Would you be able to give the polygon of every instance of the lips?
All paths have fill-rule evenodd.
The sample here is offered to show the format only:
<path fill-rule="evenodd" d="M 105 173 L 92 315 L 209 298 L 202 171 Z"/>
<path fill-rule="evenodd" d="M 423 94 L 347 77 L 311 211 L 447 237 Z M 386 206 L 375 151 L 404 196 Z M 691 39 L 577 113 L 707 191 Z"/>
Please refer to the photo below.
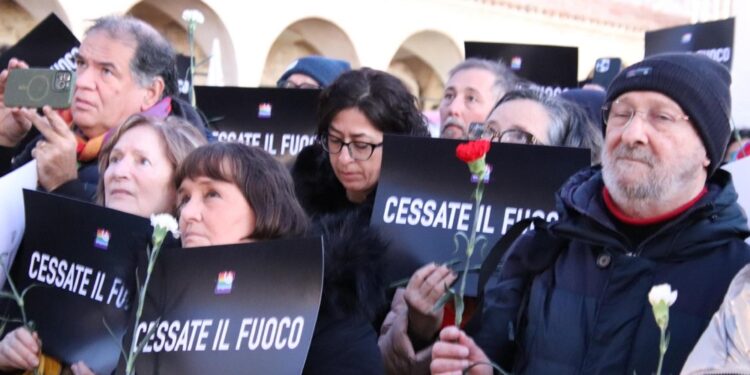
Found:
<path fill-rule="evenodd" d="M 89 101 L 79 98 L 75 98 L 74 103 L 74 108 L 77 110 L 83 110 L 94 109 L 95 107 L 93 103 Z"/>
<path fill-rule="evenodd" d="M 628 157 L 619 157 L 621 158 L 617 158 L 622 161 L 626 161 L 631 163 L 635 163 L 642 164 L 647 166 L 652 167 L 651 163 L 647 160 L 640 159 L 636 158 Z"/>
<path fill-rule="evenodd" d="M 338 175 L 340 180 L 343 182 L 348 181 L 354 181 L 359 179 L 359 173 L 347 172 L 340 172 Z"/>
<path fill-rule="evenodd" d="M 203 235 L 196 232 L 185 232 L 181 233 L 183 246 L 187 247 L 191 247 L 195 245 L 207 245 L 208 243 L 207 237 Z"/>
<path fill-rule="evenodd" d="M 111 189 L 108 194 L 110 197 L 121 196 L 133 196 L 133 192 L 132 194 L 129 190 L 123 189 L 119 188 L 121 189 Z"/>

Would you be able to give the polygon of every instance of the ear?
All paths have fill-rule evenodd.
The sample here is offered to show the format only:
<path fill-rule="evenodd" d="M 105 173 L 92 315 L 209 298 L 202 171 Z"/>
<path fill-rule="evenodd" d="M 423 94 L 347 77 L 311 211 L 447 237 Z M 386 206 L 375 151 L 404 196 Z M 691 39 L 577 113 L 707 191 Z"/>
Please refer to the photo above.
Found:
<path fill-rule="evenodd" d="M 144 89 L 144 93 L 143 102 L 141 106 L 141 111 L 144 111 L 150 108 L 161 100 L 164 91 L 165 85 L 164 81 L 162 77 L 156 77 L 150 85 Z"/>
<path fill-rule="evenodd" d="M 707 155 L 706 157 L 703 161 L 703 167 L 706 168 L 710 165 L 711 162 L 709 158 L 708 157 Z"/>

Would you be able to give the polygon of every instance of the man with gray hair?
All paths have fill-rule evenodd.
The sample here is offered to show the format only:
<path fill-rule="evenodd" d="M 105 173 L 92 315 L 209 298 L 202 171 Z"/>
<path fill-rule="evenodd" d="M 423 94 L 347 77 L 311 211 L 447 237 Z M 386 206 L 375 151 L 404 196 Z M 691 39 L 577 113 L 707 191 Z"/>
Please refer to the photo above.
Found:
<path fill-rule="evenodd" d="M 467 138 L 468 127 L 471 122 L 483 122 L 495 104 L 506 92 L 514 88 L 518 80 L 513 73 L 501 63 L 483 59 L 469 58 L 455 66 L 450 72 L 439 108 L 442 138 L 463 139 Z"/>
<path fill-rule="evenodd" d="M 172 113 L 191 111 L 169 97 L 177 92 L 177 82 L 174 49 L 161 34 L 145 22 L 129 16 L 111 16 L 98 19 L 87 31 L 81 44 L 77 58 L 77 77 L 70 115 L 74 124 L 71 128 L 61 114 L 48 107 L 43 108 L 43 117 L 33 110 L 22 108 L 6 108 L 2 101 L 8 76 L 10 70 L 28 68 L 27 64 L 15 58 L 10 60 L 7 68 L 0 73 L 0 175 L 18 167 L 35 158 L 38 163 L 39 185 L 45 190 L 85 200 L 92 200 L 98 180 L 97 162 L 99 150 L 108 131 L 120 125 L 131 115 L 143 112 L 162 118 Z M 42 134 L 25 148 L 18 146 L 33 126 Z"/>

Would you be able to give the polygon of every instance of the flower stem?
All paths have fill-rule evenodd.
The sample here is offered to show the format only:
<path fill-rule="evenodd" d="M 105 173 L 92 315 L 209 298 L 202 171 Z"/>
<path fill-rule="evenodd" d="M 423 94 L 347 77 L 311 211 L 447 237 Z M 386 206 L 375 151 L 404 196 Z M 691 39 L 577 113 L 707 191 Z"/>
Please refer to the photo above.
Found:
<path fill-rule="evenodd" d="M 196 102 L 194 88 L 195 57 L 195 46 L 194 48 L 195 40 L 194 36 L 196 27 L 196 22 L 190 21 L 188 28 L 189 45 L 190 53 L 190 84 L 189 97 L 191 105 L 194 107 L 196 106 Z"/>
<path fill-rule="evenodd" d="M 134 372 L 135 361 L 138 355 L 138 337 L 137 333 L 141 318 L 147 290 L 151 275 L 162 244 L 162 241 L 155 241 L 155 246 L 149 257 L 145 281 L 139 292 L 139 299 L 136 314 L 131 346 L 126 365 L 126 374 L 132 375 Z M 143 339 L 149 339 L 147 337 Z"/>
<path fill-rule="evenodd" d="M 478 223 L 480 219 L 479 216 L 480 204 L 483 196 L 484 182 L 483 176 L 479 177 L 474 193 L 475 201 L 472 223 L 471 226 L 471 234 L 467 246 L 466 254 L 467 254 L 463 272 L 461 276 L 461 280 L 458 298 L 463 299 L 465 292 L 466 279 L 468 274 L 468 270 L 470 265 L 471 256 L 472 256 L 476 245 L 477 229 Z M 462 303 L 455 306 L 456 312 L 455 322 L 457 327 L 461 327 L 464 310 L 464 305 Z"/>
<path fill-rule="evenodd" d="M 657 370 L 655 375 L 661 375 L 664 355 L 667 349 L 667 345 L 665 337 L 665 329 L 660 329 L 660 339 L 659 352 L 660 352 Z"/>

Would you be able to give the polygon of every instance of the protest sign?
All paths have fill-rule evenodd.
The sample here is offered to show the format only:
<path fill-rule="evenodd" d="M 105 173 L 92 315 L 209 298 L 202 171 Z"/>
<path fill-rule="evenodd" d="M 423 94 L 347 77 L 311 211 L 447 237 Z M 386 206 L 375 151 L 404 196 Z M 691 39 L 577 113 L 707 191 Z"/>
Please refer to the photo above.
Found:
<path fill-rule="evenodd" d="M 468 235 L 474 213 L 472 194 L 475 184 L 471 182 L 471 175 L 465 163 L 456 157 L 456 146 L 461 142 L 453 140 L 404 137 L 385 135 L 382 168 L 371 221 L 371 225 L 378 229 L 392 245 L 387 253 L 388 279 L 393 281 L 408 277 L 419 267 L 430 262 L 442 263 L 455 258 L 465 259 L 465 243 L 459 240 L 459 248 L 455 249 L 454 236 L 460 230 Z M 477 223 L 477 234 L 487 238 L 486 246 L 472 254 L 472 264 L 479 264 L 499 238 L 515 223 L 529 217 L 539 217 L 549 221 L 558 220 L 558 214 L 555 210 L 554 194 L 569 176 L 590 164 L 590 151 L 585 149 L 493 143 L 486 160 L 492 169 L 490 179 L 486 185 Z M 472 282 L 467 294 L 476 293 Z"/>
<path fill-rule="evenodd" d="M 210 374 L 247 373 L 270 374 L 300 374 L 304 365 L 314 329 L 321 297 L 323 274 L 322 240 L 318 238 L 263 241 L 252 243 L 188 249 L 164 249 L 160 255 L 153 273 L 141 322 L 137 330 L 139 340 L 153 326 L 156 332 L 145 346 L 136 363 L 136 372 L 140 374 Z M 129 344 L 132 338 L 129 334 L 125 341 Z"/>

